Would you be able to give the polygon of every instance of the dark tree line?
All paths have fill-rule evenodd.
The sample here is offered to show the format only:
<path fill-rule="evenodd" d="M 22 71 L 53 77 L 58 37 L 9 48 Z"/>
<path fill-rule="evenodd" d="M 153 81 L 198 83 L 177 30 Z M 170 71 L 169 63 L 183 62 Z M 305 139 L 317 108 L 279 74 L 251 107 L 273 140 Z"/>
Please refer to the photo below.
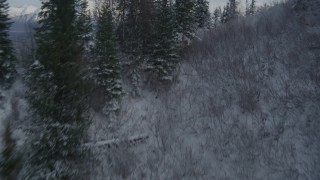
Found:
<path fill-rule="evenodd" d="M 120 71 L 120 67 L 119 60 L 117 56 L 116 39 L 115 35 L 113 32 L 113 25 L 114 25 L 112 13 L 112 8 L 109 3 L 103 2 L 101 8 L 97 13 L 97 24 L 95 42 L 94 46 L 92 49 L 93 58 L 91 66 L 91 71 L 93 75 L 93 79 L 95 83 L 95 87 L 102 90 L 105 98 L 103 99 L 108 103 L 104 104 L 103 110 L 107 114 L 111 111 L 119 109 L 117 100 L 123 94 L 122 85 Z"/>
<path fill-rule="evenodd" d="M 159 80 L 169 80 L 178 61 L 179 48 L 181 48 L 183 43 L 181 40 L 188 38 L 192 39 L 197 28 L 209 28 L 210 24 L 210 20 L 209 5 L 208 1 L 202 0 L 177 0 L 174 2 L 171 0 L 151 0 L 131 1 L 121 0 L 118 7 L 120 19 L 119 25 L 117 28 L 117 36 L 119 40 L 121 52 L 125 52 L 133 67 L 144 68 L 156 73 Z"/>
<path fill-rule="evenodd" d="M 6 0 L 0 0 L 0 88 L 10 88 L 14 80 L 15 74 L 15 70 L 16 58 L 15 58 L 11 40 L 9 38 L 9 29 L 12 22 L 10 20 L 8 16 L 9 5 L 8 4 Z"/>
<path fill-rule="evenodd" d="M 221 7 L 219 7 L 214 10 L 212 18 L 213 27 L 215 28 L 216 27 L 220 24 L 225 24 L 231 21 L 236 19 L 241 16 L 241 14 L 238 8 L 239 2 L 235 0 L 229 0 L 225 6 L 224 6 L 222 11 Z M 256 11 L 256 0 L 250 0 L 250 2 L 247 0 L 246 1 L 246 7 L 245 14 L 246 16 L 253 15 Z"/>

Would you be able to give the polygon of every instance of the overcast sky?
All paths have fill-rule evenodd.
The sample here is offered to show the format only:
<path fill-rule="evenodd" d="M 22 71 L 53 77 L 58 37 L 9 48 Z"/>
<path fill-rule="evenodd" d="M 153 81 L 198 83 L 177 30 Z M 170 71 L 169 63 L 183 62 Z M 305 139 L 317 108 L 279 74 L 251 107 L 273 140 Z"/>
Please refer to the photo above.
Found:
<path fill-rule="evenodd" d="M 40 6 L 41 2 L 40 4 L 40 0 L 8 0 L 9 4 L 12 6 L 16 7 L 20 7 L 25 5 L 29 5 Z"/>
<path fill-rule="evenodd" d="M 40 4 L 40 0 L 8 0 L 11 6 L 18 7 L 20 7 L 26 5 L 32 5 L 37 6 L 39 7 L 41 3 Z M 228 0 L 209 0 L 210 2 L 211 9 L 212 9 L 217 6 L 221 6 L 225 5 Z M 257 0 L 257 3 L 260 4 L 266 3 L 268 4 L 279 0 Z M 244 0 L 239 0 L 243 3 L 246 1 Z"/>

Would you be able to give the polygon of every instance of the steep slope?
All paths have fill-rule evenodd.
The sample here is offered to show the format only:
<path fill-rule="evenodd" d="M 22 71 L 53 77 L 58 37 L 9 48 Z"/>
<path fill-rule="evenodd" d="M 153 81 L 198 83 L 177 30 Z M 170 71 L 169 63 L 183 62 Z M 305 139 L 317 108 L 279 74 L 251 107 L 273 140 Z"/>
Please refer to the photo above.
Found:
<path fill-rule="evenodd" d="M 143 87 L 139 97 L 131 97 L 129 84 L 125 87 L 128 93 L 123 99 L 118 119 L 112 122 L 102 114 L 95 112 L 90 130 L 90 142 L 84 145 L 93 146 L 90 156 L 93 160 L 86 166 L 92 170 L 91 179 L 218 179 L 231 180 L 235 179 L 294 180 L 320 179 L 320 130 L 319 114 L 320 110 L 320 2 L 316 0 L 301 0 L 280 4 L 260 10 L 255 16 L 240 19 L 205 33 L 201 40 L 195 42 L 184 51 L 184 61 L 177 71 L 171 87 Z M 12 90 L 0 92 L 0 123 L 12 114 L 19 113 L 14 122 L 16 139 L 23 139 L 24 135 L 20 131 L 21 125 L 26 126 L 27 108 L 23 92 L 25 88 L 21 82 L 16 82 Z M 19 146 L 24 141 L 19 141 Z"/>
<path fill-rule="evenodd" d="M 206 33 L 201 41 L 194 42 L 192 46 L 185 50 L 185 59 L 170 90 L 149 91 L 145 89 L 139 98 L 124 97 L 120 119 L 111 126 L 103 116 L 97 114 L 94 131 L 97 139 L 117 137 L 125 139 L 131 135 L 148 134 L 149 138 L 146 143 L 131 147 L 125 145 L 109 149 L 101 146 L 99 158 L 103 161 L 100 167 L 95 169 L 94 179 L 154 179 L 280 179 L 320 179 L 320 155 L 319 151 L 320 125 L 319 119 L 320 101 L 320 70 L 319 59 L 320 41 L 319 1 L 302 1 L 297 3 L 292 1 L 261 10 L 257 15 L 241 19 Z"/>

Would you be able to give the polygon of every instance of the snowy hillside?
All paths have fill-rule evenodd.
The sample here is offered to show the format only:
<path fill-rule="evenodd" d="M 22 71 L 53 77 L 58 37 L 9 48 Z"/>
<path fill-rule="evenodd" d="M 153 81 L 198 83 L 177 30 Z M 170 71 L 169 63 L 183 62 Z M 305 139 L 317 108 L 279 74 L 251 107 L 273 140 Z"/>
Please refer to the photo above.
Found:
<path fill-rule="evenodd" d="M 112 137 L 127 138 L 133 135 L 146 134 L 150 136 L 146 143 L 129 148 L 109 149 L 101 146 L 99 158 L 103 155 L 101 169 L 97 169 L 93 179 L 154 179 L 237 179 L 295 180 L 320 179 L 319 130 L 320 126 L 319 117 L 320 108 L 319 93 L 320 82 L 319 78 L 320 32 L 319 9 L 320 5 L 318 1 L 308 1 L 302 8 L 291 3 L 281 4 L 261 10 L 257 16 L 242 19 L 206 33 L 201 41 L 195 43 L 185 51 L 185 61 L 181 66 L 175 81 L 170 90 L 160 90 L 156 91 L 142 90 L 140 98 L 126 97 L 123 101 L 120 122 L 116 122 L 113 127 L 104 126 L 106 119 L 97 114 L 93 129 L 97 139 L 111 139 Z"/>
<path fill-rule="evenodd" d="M 138 89 L 125 76 L 131 67 L 123 70 L 125 95 L 121 98 L 120 109 L 112 119 L 98 110 L 90 109 L 91 124 L 88 137 L 82 147 L 90 149 L 89 158 L 84 168 L 88 174 L 82 179 L 104 180 L 108 179 L 167 180 L 191 180 L 195 179 L 216 180 L 320 180 L 320 62 L 320 0 L 292 1 L 262 8 L 256 14 L 239 18 L 206 31 L 182 51 L 182 61 L 175 72 L 171 83 L 163 84 L 146 81 L 137 85 Z M 14 138 L 18 140 L 18 147 L 22 149 L 27 148 L 25 135 L 33 130 L 27 110 L 25 86 L 23 79 L 19 77 L 11 89 L 0 91 L 0 123 L 10 119 L 15 127 Z M 12 16 L 37 12 L 36 7 L 25 7 L 21 9 L 11 9 Z M 98 93 L 94 103 L 101 106 L 103 99 Z M 22 166 L 22 180 L 27 173 L 26 166 Z M 25 76 L 21 72 L 19 76 Z"/>

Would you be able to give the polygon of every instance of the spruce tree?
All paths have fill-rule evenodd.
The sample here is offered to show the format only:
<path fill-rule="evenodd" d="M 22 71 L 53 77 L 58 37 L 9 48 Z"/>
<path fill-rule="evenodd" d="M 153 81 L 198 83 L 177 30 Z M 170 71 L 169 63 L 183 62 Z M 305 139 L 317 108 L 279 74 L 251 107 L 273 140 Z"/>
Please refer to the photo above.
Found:
<path fill-rule="evenodd" d="M 235 0 L 229 0 L 229 8 L 228 17 L 228 21 L 235 19 L 239 16 L 238 7 L 238 2 Z"/>
<path fill-rule="evenodd" d="M 119 109 L 118 105 L 118 101 L 122 93 L 122 86 L 120 74 L 120 68 L 119 61 L 116 55 L 115 38 L 113 32 L 113 20 L 111 7 L 105 3 L 103 3 L 101 8 L 98 13 L 97 26 L 97 31 L 95 41 L 95 46 L 93 50 L 95 61 L 94 59 L 92 70 L 94 74 L 94 78 L 96 86 L 102 89 L 106 98 L 107 102 L 104 108 L 104 112 L 107 114 L 111 112 Z"/>
<path fill-rule="evenodd" d="M 248 2 L 248 0 L 246 0 L 245 5 L 246 3 L 246 7 L 245 12 L 246 16 L 250 15 L 250 6 Z"/>
<path fill-rule="evenodd" d="M 179 33 L 185 37 L 189 38 L 193 38 L 196 28 L 195 8 L 196 3 L 195 0 L 176 0 L 175 3 L 175 13 L 177 24 L 177 29 L 178 33 Z"/>
<path fill-rule="evenodd" d="M 29 88 L 28 95 L 28 101 L 30 106 L 32 127 L 30 135 L 30 164 L 28 172 L 27 179 L 76 179 L 81 174 L 78 170 L 80 162 L 82 158 L 82 150 L 81 145 L 85 137 L 85 132 L 88 125 L 87 106 L 87 87 L 83 80 L 83 75 L 81 74 L 84 58 L 83 60 L 84 45 L 83 36 L 85 28 L 80 27 L 81 23 L 78 15 L 81 10 L 81 3 L 84 1 L 70 0 L 50 0 L 42 2 L 41 12 L 39 14 L 39 26 L 36 30 L 37 54 L 36 53 L 37 60 L 30 69 L 29 75 L 27 80 Z"/>
<path fill-rule="evenodd" d="M 154 17 L 154 4 L 153 0 L 128 1 L 122 0 L 119 4 L 118 9 L 121 14 L 121 20 L 118 27 L 117 33 L 121 50 L 125 56 L 125 63 L 123 63 L 126 67 L 123 68 L 128 68 L 126 72 L 133 86 L 133 91 L 131 92 L 135 95 L 139 95 L 139 88 L 142 83 L 142 72 L 148 68 L 147 64 L 151 57 L 153 50 L 153 41 L 154 23 L 153 25 Z"/>
<path fill-rule="evenodd" d="M 152 64 L 153 70 L 157 73 L 159 80 L 172 80 L 172 73 L 175 68 L 178 61 L 177 49 L 176 32 L 175 26 L 174 11 L 172 3 L 168 0 L 156 0 L 156 10 L 155 33 L 155 37 L 154 50 L 152 58 Z"/>
<path fill-rule="evenodd" d="M 128 9 L 129 3 L 131 1 L 123 0 L 119 0 L 118 5 L 116 9 L 118 12 L 118 18 L 119 20 L 117 30 L 116 32 L 117 38 L 120 44 L 122 49 L 124 49 L 125 44 L 124 42 L 126 38 L 126 31 L 127 19 L 127 15 L 129 11 L 129 7 Z"/>
<path fill-rule="evenodd" d="M 121 47 L 123 51 L 129 55 L 144 57 L 145 56 L 150 55 L 151 50 L 152 46 L 153 22 L 154 18 L 154 7 L 153 0 L 142 0 L 138 1 L 120 1 L 118 9 L 122 12 L 121 14 L 122 18 L 121 19 L 120 25 L 118 28 L 118 35 Z"/>
<path fill-rule="evenodd" d="M 216 8 L 213 14 L 213 27 L 216 28 L 217 28 L 218 24 L 219 26 L 221 15 L 221 8 L 219 7 L 220 8 Z"/>
<path fill-rule="evenodd" d="M 251 15 L 253 15 L 255 13 L 256 5 L 256 1 L 255 0 L 251 0 L 251 3 L 248 2 L 248 0 L 246 0 L 246 16 Z"/>
<path fill-rule="evenodd" d="M 226 6 L 225 6 L 222 14 L 221 21 L 222 24 L 227 23 L 230 21 L 234 20 L 235 19 L 239 16 L 238 7 L 238 2 L 235 0 L 229 0 L 229 1 Z"/>
<path fill-rule="evenodd" d="M 11 40 L 9 38 L 9 30 L 11 23 L 8 14 L 9 4 L 8 6 L 7 0 L 0 0 L 0 87 L 6 88 L 10 88 L 14 80 L 16 72 L 15 69 L 16 58 L 15 58 Z"/>
<path fill-rule="evenodd" d="M 224 6 L 221 17 L 220 18 L 221 24 L 224 24 L 228 22 L 229 21 L 229 17 L 228 19 L 230 11 L 229 8 L 229 4 L 228 2 L 226 6 Z"/>
<path fill-rule="evenodd" d="M 82 39 L 81 40 L 80 42 L 82 43 L 81 46 L 85 48 L 87 54 L 89 54 L 89 49 L 90 49 L 89 45 L 91 40 L 92 40 L 92 31 L 91 14 L 89 10 L 88 9 L 88 4 L 87 0 L 76 0 L 76 7 L 75 7 L 77 11 L 76 12 L 76 22 L 77 26 L 76 28 L 78 32 L 78 38 Z"/>
<path fill-rule="evenodd" d="M 256 9 L 256 0 L 251 0 L 251 2 L 249 10 L 249 14 L 252 15 L 255 13 Z"/>
<path fill-rule="evenodd" d="M 140 0 L 139 7 L 138 19 L 138 23 L 140 28 L 140 35 L 142 43 L 142 52 L 144 56 L 146 56 L 148 59 L 153 50 L 152 48 L 153 43 L 152 36 L 154 31 L 154 27 L 155 11 L 154 0 Z"/>
<path fill-rule="evenodd" d="M 210 28 L 210 22 L 211 18 L 209 8 L 209 2 L 206 0 L 197 0 L 195 10 L 195 14 L 197 23 L 199 28 Z"/>

